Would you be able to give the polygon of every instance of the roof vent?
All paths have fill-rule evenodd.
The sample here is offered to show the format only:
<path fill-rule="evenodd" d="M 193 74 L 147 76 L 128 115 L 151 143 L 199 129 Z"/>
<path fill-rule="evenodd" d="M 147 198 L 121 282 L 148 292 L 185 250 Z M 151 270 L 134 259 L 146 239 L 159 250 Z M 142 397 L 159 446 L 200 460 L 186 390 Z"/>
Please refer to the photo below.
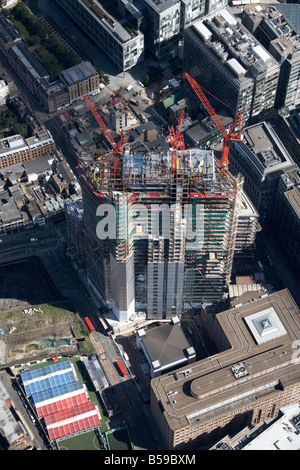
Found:
<path fill-rule="evenodd" d="M 231 367 L 231 370 L 233 374 L 236 379 L 246 376 L 249 374 L 247 369 L 244 363 L 242 362 L 240 363 L 238 363 Z"/>

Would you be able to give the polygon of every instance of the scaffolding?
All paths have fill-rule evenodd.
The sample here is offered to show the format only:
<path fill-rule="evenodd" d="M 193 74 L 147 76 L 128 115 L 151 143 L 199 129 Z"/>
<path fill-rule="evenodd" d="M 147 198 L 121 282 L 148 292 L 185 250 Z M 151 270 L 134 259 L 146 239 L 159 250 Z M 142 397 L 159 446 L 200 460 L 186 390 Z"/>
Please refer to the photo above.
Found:
<path fill-rule="evenodd" d="M 92 162 L 81 162 L 79 166 L 81 171 L 81 180 L 85 188 L 84 194 L 90 193 L 89 198 L 93 200 L 93 211 L 99 204 L 111 204 L 116 208 L 117 224 L 123 231 L 123 238 L 118 232 L 115 240 L 98 242 L 101 246 L 102 269 L 106 270 L 108 278 L 105 282 L 106 296 L 111 288 L 116 292 L 116 282 L 111 282 L 109 265 L 120 271 L 124 263 L 124 279 L 118 278 L 119 283 L 125 283 L 125 276 L 130 279 L 131 289 L 129 298 L 147 312 L 148 318 L 162 318 L 182 313 L 183 303 L 196 308 L 204 302 L 219 301 L 230 278 L 233 257 L 236 225 L 236 199 L 239 192 L 238 182 L 215 157 L 212 150 L 189 149 L 177 150 L 177 161 L 181 162 L 174 173 L 172 166 L 172 150 L 160 152 L 134 152 L 125 147 L 123 153 L 119 155 L 118 176 L 114 171 L 114 152 L 108 152 Z M 164 204 L 172 208 L 169 213 L 170 232 L 167 238 L 162 233 L 154 234 L 150 231 L 150 211 L 154 204 L 160 206 Z M 189 247 L 187 234 L 192 232 L 197 221 L 193 215 L 189 221 L 183 215 L 186 206 L 190 208 L 191 214 L 200 207 L 203 214 L 204 233 L 201 247 L 196 250 Z M 136 225 L 136 212 L 139 204 L 143 205 L 149 212 L 139 217 L 139 226 Z M 89 224 L 88 232 L 95 230 L 95 221 L 93 226 Z M 91 260 L 92 272 L 97 265 Z M 125 292 L 128 287 L 124 285 L 119 288 Z M 179 236 L 175 236 L 179 228 Z M 103 284 L 103 270 L 101 274 Z"/>
<path fill-rule="evenodd" d="M 172 151 L 147 151 L 138 153 L 125 148 L 124 153 L 119 155 L 119 171 L 117 176 L 114 170 L 114 152 L 109 152 L 104 155 L 98 156 L 96 161 L 88 162 L 81 161 L 78 166 L 82 176 L 88 180 L 100 197 L 111 196 L 112 192 L 117 190 L 132 194 L 137 191 L 151 191 L 152 187 L 160 194 L 166 190 L 170 195 L 178 185 L 184 185 L 188 190 L 187 198 L 226 197 L 234 197 L 236 193 L 236 180 L 228 171 L 224 171 L 223 167 L 210 150 L 189 149 L 177 151 L 177 157 L 180 163 L 175 174 L 172 170 Z"/>

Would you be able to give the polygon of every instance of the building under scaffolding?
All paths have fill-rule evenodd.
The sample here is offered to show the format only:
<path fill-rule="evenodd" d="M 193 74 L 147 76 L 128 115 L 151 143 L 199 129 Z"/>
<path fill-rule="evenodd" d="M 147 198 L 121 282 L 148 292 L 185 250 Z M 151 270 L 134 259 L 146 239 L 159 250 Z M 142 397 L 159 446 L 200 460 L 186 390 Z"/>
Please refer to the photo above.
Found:
<path fill-rule="evenodd" d="M 149 319 L 168 318 L 199 307 L 204 303 L 220 302 L 224 299 L 227 285 L 230 279 L 237 227 L 237 201 L 242 190 L 242 184 L 220 165 L 212 150 L 191 149 L 177 152 L 177 170 L 172 170 L 172 151 L 136 153 L 127 148 L 119 158 L 117 171 L 114 153 L 105 154 L 92 163 L 80 163 L 86 237 L 86 255 L 87 277 L 90 285 L 106 305 L 110 306 L 120 321 L 126 321 L 137 311 L 144 311 Z"/>

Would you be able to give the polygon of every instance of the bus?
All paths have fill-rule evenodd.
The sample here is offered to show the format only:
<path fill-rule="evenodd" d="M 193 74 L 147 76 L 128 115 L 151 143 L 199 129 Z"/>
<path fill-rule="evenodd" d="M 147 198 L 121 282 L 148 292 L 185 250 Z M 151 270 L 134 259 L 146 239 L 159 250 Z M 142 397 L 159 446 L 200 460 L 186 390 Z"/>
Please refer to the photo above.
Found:
<path fill-rule="evenodd" d="M 89 318 L 87 317 L 84 318 L 84 319 L 90 331 L 90 332 L 94 332 L 95 330 L 95 329 L 92 324 Z"/>
<path fill-rule="evenodd" d="M 127 372 L 122 363 L 119 359 L 117 362 L 116 360 L 116 364 L 119 370 L 123 377 L 126 376 L 127 376 Z"/>

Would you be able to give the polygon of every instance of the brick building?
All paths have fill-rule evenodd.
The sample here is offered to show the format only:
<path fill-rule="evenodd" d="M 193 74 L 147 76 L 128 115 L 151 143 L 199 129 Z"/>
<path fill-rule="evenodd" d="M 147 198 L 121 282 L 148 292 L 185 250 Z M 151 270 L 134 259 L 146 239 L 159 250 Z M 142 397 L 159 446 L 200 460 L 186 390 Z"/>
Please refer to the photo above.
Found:
<path fill-rule="evenodd" d="M 34 136 L 24 140 L 21 135 L 15 135 L 0 140 L 0 168 L 4 168 L 17 163 L 22 163 L 42 156 L 54 152 L 56 148 L 56 144 L 51 134 L 48 130 L 40 130 Z"/>
<path fill-rule="evenodd" d="M 289 291 L 286 289 L 269 295 L 261 292 L 245 292 L 228 310 L 213 316 L 203 309 L 202 314 L 202 321 L 215 344 L 219 352 L 184 368 L 177 370 L 176 374 L 170 373 L 153 379 L 151 383 L 151 411 L 167 449 L 181 449 L 198 448 L 206 442 L 214 442 L 229 433 L 235 433 L 247 426 L 255 425 L 264 419 L 276 417 L 282 407 L 299 402 L 300 398 L 300 380 L 299 359 L 296 346 L 299 342 L 300 330 L 299 310 Z"/>

